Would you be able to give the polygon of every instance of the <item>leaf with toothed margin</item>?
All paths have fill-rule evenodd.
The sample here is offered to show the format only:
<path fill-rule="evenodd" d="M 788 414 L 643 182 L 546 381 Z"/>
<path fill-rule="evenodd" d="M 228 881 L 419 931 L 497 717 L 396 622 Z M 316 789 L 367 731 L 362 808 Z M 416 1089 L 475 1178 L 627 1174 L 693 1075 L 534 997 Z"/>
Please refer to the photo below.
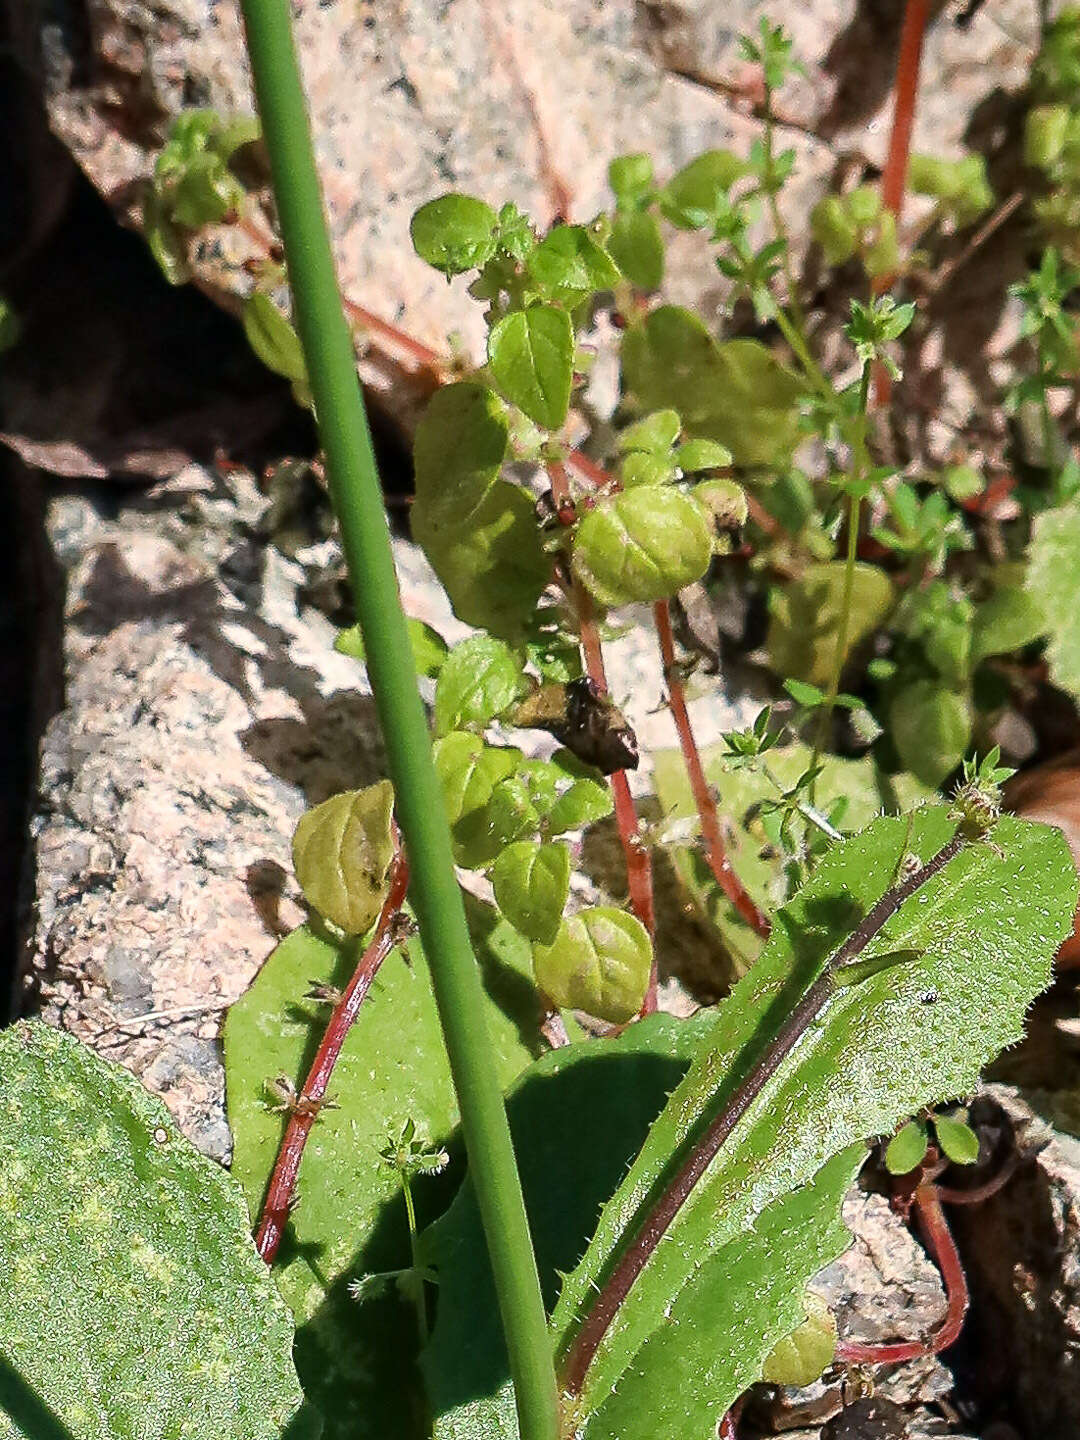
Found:
<path fill-rule="evenodd" d="M 234 1179 L 187 1143 L 162 1103 L 119 1066 L 104 1061 L 72 1037 L 38 1023 L 18 1022 L 0 1037 L 0 1438 L 39 1440 L 216 1440 L 222 1436 L 258 1440 L 315 1440 L 319 1418 L 304 1404 L 292 1364 L 292 1320 L 252 1243 L 242 1194 Z"/>
<path fill-rule="evenodd" d="M 634 1284 L 594 1357 L 565 1428 L 583 1440 L 711 1440 L 721 1415 L 760 1372 L 776 1343 L 802 1323 L 805 1282 L 845 1247 L 839 1204 L 871 1135 L 890 1132 L 904 1116 L 972 1088 L 982 1064 L 1019 1036 L 1026 1006 L 1049 981 L 1053 954 L 1071 924 L 1078 883 L 1066 844 L 1057 832 L 1005 816 L 989 845 L 968 847 L 899 907 L 864 954 L 915 951 L 904 963 L 873 969 L 857 984 L 839 985 L 743 1115 Z M 881 818 L 826 853 L 812 879 L 780 914 L 762 957 L 718 1009 L 690 1070 L 650 1129 L 635 1162 L 607 1204 L 584 1257 L 564 1281 L 552 1321 L 553 1342 L 560 1358 L 613 1263 L 694 1134 L 720 1110 L 838 947 L 892 884 L 902 858 L 913 851 L 925 861 L 941 849 L 956 828 L 942 805 L 902 818 Z M 469 1360 L 484 1295 L 460 1281 L 465 1241 L 449 1232 L 450 1211 L 431 1257 L 440 1264 L 440 1328 L 424 1361 L 441 1440 L 518 1440 L 503 1370 L 488 1358 L 485 1371 Z M 578 1147 L 564 1163 L 578 1185 L 591 1175 L 590 1156 L 610 1120 L 603 1106 L 568 1105 Z M 539 1187 L 528 1201 L 537 1231 L 554 1223 Z M 544 1177 L 562 1161 L 549 1157 Z"/>
<path fill-rule="evenodd" d="M 457 1124 L 457 1109 L 425 957 L 418 938 L 409 940 L 407 961 L 398 950 L 383 964 L 347 1038 L 328 1091 L 336 1106 L 321 1113 L 304 1154 L 297 1187 L 300 1200 L 290 1217 L 274 1272 L 297 1321 L 295 1363 L 306 1391 L 326 1414 L 326 1440 L 423 1440 L 430 1433 L 416 1366 L 418 1343 L 415 1312 L 394 1283 L 370 1285 L 358 1301 L 348 1293 L 349 1282 L 408 1268 L 411 1260 L 400 1179 L 379 1153 L 411 1117 L 424 1140 L 443 1146 Z M 344 986 L 363 941 L 335 943 L 304 926 L 280 942 L 245 995 L 229 1010 L 224 1037 L 229 1121 L 234 1135 L 233 1173 L 241 1182 L 253 1215 L 258 1214 L 285 1123 L 265 1085 L 280 1073 L 299 1087 L 330 1014 L 328 1006 L 311 997 L 315 985 Z M 490 907 L 471 900 L 466 908 L 487 994 L 482 1016 L 491 1040 L 492 1058 L 502 1082 L 509 1083 L 539 1050 L 540 1004 L 532 981 L 530 946 Z M 444 1176 L 417 1178 L 412 1192 L 423 1223 L 440 1213 L 461 1176 L 459 1151 Z"/>

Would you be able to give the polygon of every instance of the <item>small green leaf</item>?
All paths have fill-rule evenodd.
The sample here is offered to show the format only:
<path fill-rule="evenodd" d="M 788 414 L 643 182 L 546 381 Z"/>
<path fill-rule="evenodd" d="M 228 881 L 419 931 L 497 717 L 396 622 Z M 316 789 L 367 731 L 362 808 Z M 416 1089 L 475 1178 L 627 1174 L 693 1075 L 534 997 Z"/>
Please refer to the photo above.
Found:
<path fill-rule="evenodd" d="M 303 1403 L 292 1360 L 293 1325 L 272 1277 L 251 1243 L 247 1209 L 239 1185 L 223 1168 L 194 1151 L 163 1104 L 120 1067 L 103 1061 L 74 1038 L 38 1023 L 20 1022 L 0 1033 L 0 1204 L 5 1282 L 0 1289 L 0 1435 L 72 1440 L 169 1440 L 243 1436 L 247 1440 L 314 1437 L 318 1423 Z"/>
<path fill-rule="evenodd" d="M 549 945 L 555 942 L 568 896 L 571 864 L 569 851 L 565 844 L 537 844 L 530 841 L 522 841 L 511 845 L 498 856 L 492 872 L 495 899 L 501 911 L 512 924 L 530 939 Z"/>
<path fill-rule="evenodd" d="M 574 781 L 559 797 L 544 820 L 548 833 L 556 835 L 580 829 L 612 813 L 613 802 L 609 787 L 587 778 L 582 778 Z"/>
<path fill-rule="evenodd" d="M 625 456 L 619 467 L 619 478 L 622 488 L 626 490 L 641 486 L 658 486 L 667 484 L 676 478 L 676 468 L 673 457 L 639 451 L 635 451 Z"/>
<path fill-rule="evenodd" d="M 652 214 L 640 211 L 626 211 L 615 215 L 608 243 L 608 250 L 621 271 L 637 289 L 647 292 L 658 290 L 663 283 L 665 259 L 665 247 L 658 222 Z"/>
<path fill-rule="evenodd" d="M 675 451 L 675 460 L 681 470 L 687 474 L 699 473 L 705 470 L 727 468 L 733 464 L 733 457 L 727 447 L 707 439 L 695 439 L 684 443 Z"/>
<path fill-rule="evenodd" d="M 504 395 L 537 424 L 549 430 L 558 430 L 566 419 L 573 374 L 574 338 L 570 317 L 566 312 L 547 304 L 535 304 L 524 310 L 511 313 L 495 324 L 489 336 L 488 356 L 491 372 Z"/>
<path fill-rule="evenodd" d="M 486 745 L 480 736 L 467 732 L 454 732 L 436 741 L 433 748 L 436 770 L 442 784 L 449 821 L 452 829 L 488 804 L 494 785 L 515 771 L 521 753 L 509 748 Z"/>
<path fill-rule="evenodd" d="M 579 1009 L 614 1024 L 626 1023 L 640 1011 L 648 985 L 652 962 L 652 946 L 646 929 L 636 917 L 614 907 L 596 906 L 561 921 L 555 940 L 549 945 L 533 944 L 534 971 L 539 988 L 559 1007 Z"/>
<path fill-rule="evenodd" d="M 925 1156 L 929 1141 L 927 1127 L 921 1120 L 910 1120 L 894 1135 L 886 1149 L 884 1160 L 887 1169 L 893 1175 L 906 1175 L 915 1170 L 922 1162 Z"/>
<path fill-rule="evenodd" d="M 858 242 L 858 226 L 841 197 L 827 194 L 812 210 L 810 218 L 811 235 L 822 248 L 826 262 L 833 266 L 844 264 L 854 256 Z"/>
<path fill-rule="evenodd" d="M 835 1318 L 825 1301 L 813 1291 L 807 1290 L 804 1296 L 806 1318 L 794 1331 L 776 1344 L 762 1366 L 761 1380 L 771 1384 L 803 1387 L 814 1383 L 834 1359 L 838 1338 Z"/>
<path fill-rule="evenodd" d="M 724 476 L 696 484 L 689 494 L 705 516 L 713 541 L 714 554 L 727 555 L 732 552 L 736 538 L 745 526 L 748 516 L 748 501 L 743 487 L 734 480 Z"/>
<path fill-rule="evenodd" d="M 1043 608 L 1034 594 L 1019 586 L 1001 585 L 975 609 L 971 642 L 971 661 L 974 666 L 988 656 L 1006 654 L 1021 649 L 1044 635 L 1049 627 Z"/>
<path fill-rule="evenodd" d="M 198 229 L 205 225 L 220 222 L 241 203 L 244 193 L 243 188 L 220 156 L 207 152 L 194 157 L 177 177 L 169 195 L 171 216 L 175 223 L 190 229 Z"/>
<path fill-rule="evenodd" d="M 827 686 L 832 676 L 845 587 L 845 565 L 839 562 L 808 566 L 800 579 L 773 588 L 769 597 L 770 623 L 766 642 L 773 667 L 778 673 L 821 687 Z M 859 562 L 855 567 L 850 621 L 848 626 L 845 658 L 884 621 L 892 605 L 893 592 L 890 580 L 880 568 Z"/>
<path fill-rule="evenodd" d="M 959 1118 L 936 1114 L 934 1118 L 934 1128 L 939 1145 L 947 1158 L 955 1164 L 970 1165 L 977 1163 L 979 1156 L 979 1140 L 977 1135 L 965 1121 Z"/>
<path fill-rule="evenodd" d="M 688 495 L 677 489 L 648 486 L 631 489 L 595 506 L 579 524 L 573 545 L 572 564 L 576 575 L 600 603 L 609 606 L 664 599 L 704 575 L 712 555 L 712 538 L 701 510 Z"/>
<path fill-rule="evenodd" d="M 0 294 L 0 354 L 12 349 L 21 337 L 22 327 L 19 315 L 6 297 Z"/>
<path fill-rule="evenodd" d="M 477 634 L 455 646 L 443 662 L 437 682 L 434 705 L 436 733 L 442 735 L 471 726 L 483 726 L 503 712 L 520 697 L 526 687 L 522 666 L 518 656 L 504 642 L 489 635 Z"/>
<path fill-rule="evenodd" d="M 643 452 L 667 457 L 678 438 L 681 430 L 681 420 L 678 412 L 672 409 L 664 409 L 655 412 L 630 425 L 619 434 L 618 447 L 621 452 Z"/>
<path fill-rule="evenodd" d="M 652 187 L 654 175 L 653 161 L 647 153 L 633 153 L 616 157 L 608 164 L 608 179 L 612 192 L 621 203 L 635 202 Z"/>
<path fill-rule="evenodd" d="M 418 619 L 410 617 L 406 621 L 415 665 L 418 675 L 428 678 L 436 678 L 449 652 L 446 642 L 431 626 Z M 366 652 L 359 624 L 341 631 L 335 639 L 334 648 L 337 652 L 362 661 L 366 661 Z"/>
<path fill-rule="evenodd" d="M 590 234 L 586 227 L 578 225 L 560 225 L 553 229 L 528 257 L 527 267 L 529 274 L 546 297 L 573 305 L 585 296 L 597 291 L 610 289 L 620 280 L 619 271 L 611 258 Z"/>
<path fill-rule="evenodd" d="M 475 197 L 452 193 L 429 202 L 416 211 L 411 222 L 410 233 L 415 250 L 421 259 L 450 278 L 471 269 L 483 266 L 495 254 L 497 216 L 489 206 Z"/>
<path fill-rule="evenodd" d="M 292 847 L 294 870 L 306 900 L 317 912 L 348 935 L 364 934 L 376 919 L 386 894 L 386 877 L 395 849 L 393 826 L 393 786 L 386 779 L 364 789 L 337 794 L 306 813 L 297 824 Z"/>
<path fill-rule="evenodd" d="M 789 678 L 784 681 L 784 688 L 796 703 L 807 708 L 815 708 L 825 702 L 826 696 L 824 691 L 818 687 L 801 681 Z"/>
<path fill-rule="evenodd" d="M 970 746 L 972 730 L 971 704 L 967 694 L 952 688 L 937 680 L 927 679 L 899 684 L 890 701 L 887 713 L 887 727 L 903 766 L 927 785 L 938 785 L 958 766 Z"/>
<path fill-rule="evenodd" d="M 699 229 L 711 225 L 717 218 L 721 206 L 734 182 L 747 173 L 747 165 L 730 150 L 720 149 L 706 152 L 696 158 L 674 175 L 661 193 L 660 201 L 663 214 L 673 224 L 682 229 Z"/>
<path fill-rule="evenodd" d="M 248 299 L 243 309 L 243 323 L 246 336 L 257 357 L 272 371 L 294 382 L 307 384 L 307 375 L 303 352 L 298 336 L 290 323 L 263 291 L 255 290 Z"/>

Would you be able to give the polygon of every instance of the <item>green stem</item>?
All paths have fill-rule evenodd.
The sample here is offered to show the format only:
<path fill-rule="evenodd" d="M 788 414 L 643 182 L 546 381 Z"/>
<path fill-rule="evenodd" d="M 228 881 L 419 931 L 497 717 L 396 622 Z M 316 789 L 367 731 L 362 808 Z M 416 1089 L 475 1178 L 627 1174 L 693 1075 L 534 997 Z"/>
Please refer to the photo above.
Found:
<path fill-rule="evenodd" d="M 411 1262 L 417 1287 L 415 1306 L 417 1313 L 418 1331 L 422 1347 L 426 1346 L 429 1338 L 423 1277 L 423 1267 L 418 1248 L 418 1228 L 410 1178 L 407 1172 L 403 1171 L 401 1175 L 410 1241 Z"/>
<path fill-rule="evenodd" d="M 849 491 L 847 549 L 841 610 L 829 683 L 816 731 L 811 767 L 816 766 L 827 735 L 840 685 L 840 680 L 847 649 L 850 626 L 862 499 Z M 872 366 L 864 363 L 860 383 L 858 409 L 855 417 L 856 437 L 852 460 L 852 479 L 858 483 L 866 470 L 865 430 Z"/>
<path fill-rule="evenodd" d="M 764 142 L 767 194 L 767 201 L 776 238 L 783 243 L 782 266 L 788 293 L 788 307 L 797 330 L 805 337 L 806 321 L 798 293 L 798 288 L 791 261 L 789 236 L 780 210 L 774 183 L 775 171 L 774 148 L 774 122 L 772 104 L 772 90 L 766 85 L 765 92 L 764 123 Z"/>
<path fill-rule="evenodd" d="M 490 1038 L 482 1017 L 484 997 L 455 874 L 442 793 L 433 765 L 427 720 L 418 688 L 350 334 L 337 285 L 291 28 L 289 0 L 241 0 L 258 105 L 269 156 L 299 334 L 301 338 L 347 564 L 412 875 L 411 897 L 426 952 L 461 1114 L 472 1179 L 483 1220 L 515 1388 L 521 1440 L 557 1440 L 560 1422 L 551 1346 L 520 1183 Z"/>

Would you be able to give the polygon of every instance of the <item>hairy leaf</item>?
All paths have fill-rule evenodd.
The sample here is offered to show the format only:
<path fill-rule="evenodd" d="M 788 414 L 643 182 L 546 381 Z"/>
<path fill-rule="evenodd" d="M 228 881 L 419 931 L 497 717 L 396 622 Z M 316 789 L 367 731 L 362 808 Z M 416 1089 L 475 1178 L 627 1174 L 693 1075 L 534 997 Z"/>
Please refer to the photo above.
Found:
<path fill-rule="evenodd" d="M 434 708 L 437 733 L 441 735 L 472 725 L 485 725 L 508 708 L 526 689 L 521 662 L 507 644 L 489 635 L 477 634 L 456 645 L 442 665 L 436 689 Z"/>
<path fill-rule="evenodd" d="M 836 1251 L 839 1187 L 823 1178 L 834 1166 L 851 1171 L 850 1147 L 862 1137 L 890 1131 L 899 1118 L 974 1087 L 980 1067 L 1020 1034 L 1025 1008 L 1049 980 L 1055 948 L 1071 926 L 1078 881 L 1061 834 L 1006 816 L 994 832 L 995 846 L 971 846 L 903 904 L 870 950 L 911 949 L 918 957 L 873 971 L 859 983 L 837 986 L 825 1007 L 747 1109 L 632 1288 L 588 1370 L 577 1427 L 585 1440 L 707 1440 L 729 1403 L 753 1380 L 776 1339 L 775 1316 L 800 1295 L 810 1272 Z M 884 818 L 828 851 L 809 883 L 780 914 L 761 959 L 719 1008 L 715 1029 L 649 1135 L 626 1180 L 605 1209 L 586 1257 L 566 1282 L 552 1323 L 561 1345 L 570 1335 L 643 1207 L 705 1115 L 716 1114 L 845 936 L 892 883 L 906 853 L 929 859 L 955 829 L 944 807 L 932 807 L 906 820 Z M 730 1327 L 745 1309 L 755 1318 L 732 1345 Z M 763 1236 L 776 1239 L 746 1264 Z"/>
<path fill-rule="evenodd" d="M 530 841 L 522 841 L 509 845 L 498 857 L 491 872 L 496 902 L 507 919 L 528 938 L 550 945 L 556 938 L 569 892 L 571 863 L 569 850 L 565 844 L 555 843 L 538 844 Z"/>
<path fill-rule="evenodd" d="M 649 934 L 636 916 L 611 906 L 595 906 L 562 921 L 551 944 L 533 944 L 534 972 L 540 989 L 560 1007 L 579 1009 L 616 1025 L 629 1021 L 639 1012 L 648 986 L 653 954 Z"/>
<path fill-rule="evenodd" d="M 845 565 L 838 561 L 808 567 L 800 579 L 773 588 L 769 597 L 770 620 L 766 646 L 775 672 L 825 687 L 832 675 L 842 610 L 845 581 Z M 856 564 L 845 657 L 883 622 L 891 607 L 893 591 L 888 575 L 874 565 Z"/>
<path fill-rule="evenodd" d="M 385 779 L 362 790 L 339 793 L 304 814 L 295 829 L 292 851 L 295 872 L 306 900 L 317 912 L 348 935 L 361 935 L 371 927 L 381 907 L 387 890 L 386 876 L 394 853 L 393 822 L 393 786 Z"/>
<path fill-rule="evenodd" d="M 1049 638 L 1047 651 L 1053 682 L 1076 698 L 1080 698 L 1080 626 L 1076 625 L 1075 606 L 1080 583 L 1080 505 L 1074 502 L 1045 512 L 1035 518 L 1028 554 L 1029 562 L 1025 588 L 1045 613 Z"/>
<path fill-rule="evenodd" d="M 418 1345 L 415 1314 L 393 1285 L 373 1287 L 358 1301 L 347 1292 L 348 1282 L 408 1267 L 411 1261 L 399 1176 L 379 1155 L 411 1117 L 420 1136 L 437 1146 L 447 1143 L 457 1123 L 457 1111 L 425 958 L 418 940 L 409 941 L 409 963 L 396 951 L 383 965 L 345 1043 L 330 1090 L 337 1107 L 322 1112 L 304 1156 L 299 1179 L 300 1203 L 292 1213 L 274 1272 L 297 1320 L 296 1365 L 307 1391 L 325 1411 L 328 1435 L 350 1440 L 423 1440 L 429 1432 L 414 1366 Z M 298 1086 L 328 1019 L 327 1006 L 307 996 L 315 985 L 344 985 L 357 960 L 355 942 L 338 945 L 302 927 L 278 946 L 245 996 L 229 1012 L 224 1036 L 229 1118 L 234 1138 L 233 1172 L 244 1188 L 253 1215 L 259 1211 L 285 1120 L 270 1108 L 267 1081 L 282 1073 Z M 532 1058 L 525 1037 L 535 1032 L 539 1009 L 531 979 L 529 946 L 492 912 L 473 904 L 469 915 L 488 998 L 478 1022 L 487 1027 L 498 1072 L 508 1083 Z M 424 1224 L 442 1209 L 457 1178 L 457 1161 L 445 1177 L 416 1179 L 412 1188 Z"/>
<path fill-rule="evenodd" d="M 161 1102 L 118 1066 L 105 1062 L 72 1038 L 42 1025 L 21 1022 L 0 1034 L 0 1267 L 0 1436 L 76 1440 L 169 1440 L 182 1434 L 200 1440 L 236 1435 L 258 1440 L 315 1435 L 318 1424 L 302 1402 L 291 1357 L 292 1325 L 268 1272 L 254 1249 L 240 1187 L 224 1170 L 193 1150 Z"/>
<path fill-rule="evenodd" d="M 645 409 L 676 408 L 689 436 L 714 440 L 728 449 L 738 465 L 771 466 L 786 463 L 797 441 L 801 382 L 757 341 L 742 338 L 718 344 L 700 320 L 690 311 L 672 306 L 661 306 L 627 331 L 621 351 L 623 385 Z"/>
<path fill-rule="evenodd" d="M 534 304 L 525 310 L 513 312 L 495 324 L 489 335 L 488 358 L 491 372 L 504 395 L 537 424 L 549 430 L 558 430 L 566 418 L 573 373 L 574 337 L 570 317 L 566 312 L 548 304 Z"/>
<path fill-rule="evenodd" d="M 664 599 L 704 575 L 712 554 L 712 538 L 700 508 L 682 490 L 644 486 L 618 494 L 587 513 L 578 526 L 572 554 L 573 570 L 598 601 L 607 606 Z"/>

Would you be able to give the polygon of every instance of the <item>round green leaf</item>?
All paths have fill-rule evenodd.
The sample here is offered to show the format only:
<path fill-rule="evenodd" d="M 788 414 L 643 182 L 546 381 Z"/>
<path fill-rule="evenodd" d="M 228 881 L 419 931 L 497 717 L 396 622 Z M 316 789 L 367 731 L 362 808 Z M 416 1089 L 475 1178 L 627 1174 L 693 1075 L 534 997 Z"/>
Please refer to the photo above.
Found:
<path fill-rule="evenodd" d="M 578 225 L 561 225 L 552 230 L 528 257 L 527 269 L 534 282 L 548 298 L 574 304 L 586 295 L 597 291 L 610 289 L 620 280 L 619 271 L 609 255 L 595 240 L 586 227 Z"/>
<path fill-rule="evenodd" d="M 670 455 L 652 454 L 641 451 L 636 451 L 626 455 L 619 468 L 619 477 L 622 488 L 628 490 L 639 486 L 650 485 L 655 486 L 667 484 L 676 477 L 676 466 Z"/>
<path fill-rule="evenodd" d="M 429 624 L 409 616 L 407 625 L 414 662 L 418 675 L 428 678 L 436 678 L 449 652 L 446 642 Z M 361 661 L 366 661 L 366 650 L 359 625 L 354 625 L 341 631 L 335 639 L 334 650 Z"/>
<path fill-rule="evenodd" d="M 574 781 L 558 798 L 547 815 L 545 823 L 548 834 L 555 835 L 577 830 L 609 815 L 614 807 L 610 788 L 586 777 Z"/>
<path fill-rule="evenodd" d="M 804 1297 L 806 1318 L 798 1328 L 776 1344 L 763 1363 L 761 1377 L 767 1383 L 790 1386 L 807 1386 L 813 1384 L 834 1359 L 837 1341 L 836 1321 L 826 1302 L 814 1292 L 807 1290 Z"/>
<path fill-rule="evenodd" d="M 960 762 L 969 748 L 972 730 L 971 706 L 967 694 L 948 687 L 936 680 L 926 679 L 903 685 L 893 696 L 888 712 L 888 729 L 904 767 L 926 784 L 938 785 Z"/>
<path fill-rule="evenodd" d="M 661 207 L 666 218 L 680 229 L 698 229 L 710 225 L 716 218 L 720 205 L 734 182 L 746 173 L 747 165 L 730 150 L 719 149 L 706 152 L 693 160 L 673 177 L 661 193 Z"/>
<path fill-rule="evenodd" d="M 647 486 L 626 491 L 599 505 L 585 516 L 577 528 L 572 555 L 573 570 L 595 598 L 606 606 L 662 600 L 704 575 L 712 555 L 712 538 L 700 507 L 679 489 Z"/>
<path fill-rule="evenodd" d="M 770 620 L 766 643 L 775 672 L 823 687 L 831 680 L 841 615 L 845 581 L 845 566 L 841 561 L 808 567 L 801 578 L 771 591 L 769 598 Z M 847 655 L 882 623 L 892 605 L 892 585 L 886 574 L 875 566 L 860 563 L 855 565 L 850 619 L 847 634 Z"/>
<path fill-rule="evenodd" d="M 637 918 L 616 908 L 603 906 L 590 908 L 562 922 L 553 944 L 533 946 L 534 971 L 538 985 L 558 1007 L 579 1009 L 611 1023 L 626 1023 L 639 1012 L 647 990 L 652 961 L 652 947 L 647 931 Z"/>
<path fill-rule="evenodd" d="M 449 277 L 483 266 L 495 253 L 497 217 L 491 207 L 475 197 L 453 193 L 438 198 L 424 205 L 414 214 L 410 228 L 413 245 L 420 258 Z"/>
<path fill-rule="evenodd" d="M 635 200 L 652 185 L 654 173 L 653 161 L 648 154 L 639 152 L 616 157 L 608 165 L 608 180 L 612 191 L 619 200 Z"/>
<path fill-rule="evenodd" d="M 477 634 L 455 646 L 442 663 L 435 692 L 434 709 L 437 734 L 442 735 L 474 725 L 484 725 L 507 709 L 526 689 L 521 662 L 507 644 L 489 635 Z"/>
<path fill-rule="evenodd" d="M 979 1160 L 979 1138 L 969 1125 L 959 1118 L 940 1115 L 934 1115 L 934 1127 L 937 1139 L 942 1150 L 949 1160 L 956 1164 L 973 1165 Z"/>
<path fill-rule="evenodd" d="M 841 198 L 835 195 L 826 195 L 812 210 L 810 218 L 811 235 L 822 248 L 826 262 L 834 266 L 846 263 L 854 255 L 858 240 L 857 226 Z"/>
<path fill-rule="evenodd" d="M 504 395 L 537 424 L 549 430 L 558 430 L 566 418 L 573 376 L 574 337 L 570 317 L 566 312 L 546 304 L 537 304 L 506 316 L 493 327 L 489 335 L 488 356 L 491 372 Z"/>
<path fill-rule="evenodd" d="M 678 439 L 681 429 L 681 418 L 676 410 L 667 408 L 655 412 L 630 425 L 618 437 L 618 449 L 623 452 L 643 452 L 667 456 Z"/>
<path fill-rule="evenodd" d="M 659 289 L 663 282 L 665 258 L 665 247 L 658 222 L 652 214 L 641 211 L 627 211 L 615 215 L 608 243 L 609 252 L 624 275 L 638 290 L 651 291 Z"/>
<path fill-rule="evenodd" d="M 453 827 L 487 804 L 495 784 L 515 771 L 520 752 L 504 747 L 489 746 L 477 735 L 467 732 L 453 732 L 436 741 L 433 749 L 436 770 L 441 782 L 449 821 Z"/>
<path fill-rule="evenodd" d="M 675 459 L 679 467 L 684 473 L 691 474 L 710 469 L 730 467 L 733 463 L 733 457 L 727 447 L 707 439 L 694 439 L 686 442 L 676 450 Z"/>
<path fill-rule="evenodd" d="M 393 830 L 393 787 L 387 779 L 365 789 L 337 794 L 305 814 L 296 827 L 292 849 L 295 873 L 308 903 L 321 915 L 347 934 L 364 934 L 376 919 L 386 894 L 386 875 L 395 850 Z"/>
<path fill-rule="evenodd" d="M 924 1123 L 917 1120 L 910 1120 L 891 1139 L 885 1153 L 885 1164 L 890 1173 L 896 1175 L 905 1175 L 915 1170 L 925 1157 L 928 1144 L 928 1133 Z"/>
<path fill-rule="evenodd" d="M 549 945 L 555 942 L 568 896 L 571 865 L 569 851 L 565 844 L 538 844 L 528 840 L 509 845 L 497 858 L 492 873 L 495 899 L 501 911 L 512 924 L 530 939 Z"/>

